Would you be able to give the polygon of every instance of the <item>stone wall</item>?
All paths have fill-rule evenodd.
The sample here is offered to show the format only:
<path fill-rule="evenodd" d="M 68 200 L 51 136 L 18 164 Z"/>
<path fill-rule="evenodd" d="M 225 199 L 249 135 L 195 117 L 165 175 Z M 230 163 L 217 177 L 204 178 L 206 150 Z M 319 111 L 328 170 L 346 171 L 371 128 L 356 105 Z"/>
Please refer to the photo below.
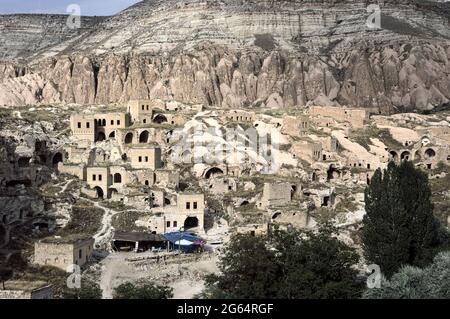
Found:
<path fill-rule="evenodd" d="M 369 114 L 367 110 L 362 109 L 344 108 L 340 107 L 324 106 L 311 106 L 308 113 L 312 116 L 317 116 L 330 117 L 334 119 L 339 122 L 347 122 L 351 124 L 353 128 L 359 128 L 363 127 L 365 123 L 369 118 Z"/>
<path fill-rule="evenodd" d="M 88 239 L 90 240 L 77 241 L 76 243 L 52 242 L 47 242 L 43 241 L 35 243 L 34 262 L 40 265 L 48 265 L 56 267 L 68 272 L 68 267 L 75 264 L 81 267 L 90 260 L 93 250 L 94 239 Z"/>
<path fill-rule="evenodd" d="M 288 204 L 292 198 L 293 187 L 292 187 L 291 183 L 265 183 L 264 185 L 262 197 L 260 201 L 258 201 L 257 205 L 258 209 L 266 209 L 270 206 L 276 206 Z"/>

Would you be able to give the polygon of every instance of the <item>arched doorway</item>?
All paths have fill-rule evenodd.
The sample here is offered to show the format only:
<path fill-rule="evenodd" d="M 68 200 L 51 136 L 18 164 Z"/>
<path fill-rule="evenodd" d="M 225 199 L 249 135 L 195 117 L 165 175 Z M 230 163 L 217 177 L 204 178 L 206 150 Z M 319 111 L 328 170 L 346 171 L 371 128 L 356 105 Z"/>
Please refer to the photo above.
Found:
<path fill-rule="evenodd" d="M 402 152 L 400 157 L 403 162 L 403 160 L 407 161 L 410 160 L 410 153 L 409 151 L 405 151 L 403 152 Z"/>
<path fill-rule="evenodd" d="M 106 136 L 105 133 L 101 132 L 99 132 L 97 136 L 97 141 L 99 142 L 104 141 L 106 140 Z"/>
<path fill-rule="evenodd" d="M 122 177 L 120 173 L 116 173 L 115 175 L 114 173 L 114 183 L 122 183 Z"/>
<path fill-rule="evenodd" d="M 155 116 L 153 120 L 154 123 L 161 124 L 167 122 L 168 122 L 167 118 L 165 118 L 167 117 L 161 114 L 159 114 Z"/>
<path fill-rule="evenodd" d="M 117 189 L 113 188 L 109 188 L 108 191 L 108 197 L 111 198 L 113 194 L 118 194 L 118 193 Z"/>
<path fill-rule="evenodd" d="M 211 177 L 219 175 L 223 175 L 224 173 L 220 168 L 216 167 L 211 167 L 213 168 L 208 169 L 205 174 L 205 178 L 208 179 Z"/>
<path fill-rule="evenodd" d="M 199 223 L 198 218 L 194 217 L 189 217 L 185 220 L 184 224 L 184 228 L 185 230 L 195 228 L 199 226 Z"/>
<path fill-rule="evenodd" d="M 327 181 L 329 181 L 333 179 L 339 178 L 340 176 L 340 172 L 334 165 L 330 165 L 329 169 L 327 171 Z"/>
<path fill-rule="evenodd" d="M 57 167 L 60 162 L 63 162 L 63 155 L 59 152 L 58 152 L 54 154 L 52 161 L 52 165 L 55 167 Z"/>
<path fill-rule="evenodd" d="M 109 134 L 109 139 L 115 139 L 115 131 L 114 131 Z"/>
<path fill-rule="evenodd" d="M 426 159 L 430 159 L 436 156 L 436 152 L 432 149 L 430 148 L 426 150 L 424 154 Z"/>
<path fill-rule="evenodd" d="M 98 199 L 103 199 L 104 197 L 104 192 L 102 188 L 97 186 L 93 189 L 97 192 L 96 193 Z"/>
<path fill-rule="evenodd" d="M 127 133 L 125 137 L 125 141 L 124 139 L 125 144 L 131 144 L 133 140 L 133 135 L 130 131 L 130 133 Z"/>
<path fill-rule="evenodd" d="M 393 151 L 391 151 L 389 152 L 390 156 L 390 159 L 396 161 L 398 161 L 398 156 L 397 152 Z"/>
<path fill-rule="evenodd" d="M 139 137 L 139 143 L 148 143 L 149 137 L 149 132 L 145 130 L 146 131 L 141 132 L 141 133 Z"/>

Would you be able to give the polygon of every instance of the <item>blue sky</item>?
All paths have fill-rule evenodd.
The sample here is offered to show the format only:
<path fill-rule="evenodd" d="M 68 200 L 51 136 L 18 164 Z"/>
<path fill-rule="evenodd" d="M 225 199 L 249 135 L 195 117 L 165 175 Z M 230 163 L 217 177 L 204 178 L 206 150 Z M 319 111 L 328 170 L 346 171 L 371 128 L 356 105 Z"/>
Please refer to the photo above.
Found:
<path fill-rule="evenodd" d="M 81 6 L 81 15 L 98 15 L 96 16 L 105 15 L 111 15 L 116 13 L 139 1 L 140 0 L 0 0 L 0 14 L 25 13 L 54 13 L 67 14 L 67 6 L 71 4 L 77 4 Z"/>

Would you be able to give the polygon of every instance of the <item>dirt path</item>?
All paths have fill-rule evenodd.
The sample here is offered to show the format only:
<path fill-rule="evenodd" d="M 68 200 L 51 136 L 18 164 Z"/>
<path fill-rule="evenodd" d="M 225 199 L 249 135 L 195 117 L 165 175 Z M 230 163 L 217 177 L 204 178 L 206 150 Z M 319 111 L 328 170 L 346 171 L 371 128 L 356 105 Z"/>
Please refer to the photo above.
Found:
<path fill-rule="evenodd" d="M 103 210 L 104 214 L 101 223 L 102 226 L 100 230 L 92 237 L 94 238 L 96 247 L 101 247 L 105 245 L 107 246 L 109 243 L 112 237 L 112 220 L 113 216 L 119 213 L 121 213 L 120 212 L 109 209 L 102 206 L 97 202 L 93 202 L 95 207 L 96 207 Z"/>
<path fill-rule="evenodd" d="M 57 195 L 59 195 L 65 192 L 72 181 L 74 181 L 74 179 L 69 179 L 71 180 L 68 180 L 64 186 L 63 185 L 61 191 L 59 191 Z M 58 186 L 60 186 L 59 184 Z"/>
<path fill-rule="evenodd" d="M 124 260 L 120 256 L 113 254 L 109 254 L 101 263 L 102 271 L 99 284 L 102 291 L 102 299 L 112 299 L 113 295 L 113 285 L 114 279 L 117 275 L 117 270 L 123 267 Z"/>

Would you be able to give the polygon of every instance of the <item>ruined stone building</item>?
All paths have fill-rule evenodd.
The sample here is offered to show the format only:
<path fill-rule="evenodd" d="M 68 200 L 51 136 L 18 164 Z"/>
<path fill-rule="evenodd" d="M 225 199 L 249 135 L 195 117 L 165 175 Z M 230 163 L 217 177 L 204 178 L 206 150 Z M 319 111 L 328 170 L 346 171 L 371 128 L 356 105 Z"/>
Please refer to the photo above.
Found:
<path fill-rule="evenodd" d="M 67 147 L 67 159 L 59 167 L 60 172 L 74 175 L 85 181 L 93 192 L 93 196 L 105 198 L 118 197 L 114 194 L 122 193 L 126 187 L 135 184 L 149 187 L 156 184 L 178 188 L 178 172 L 163 170 L 161 147 L 152 140 L 157 134 L 155 129 L 151 127 L 154 123 L 154 118 L 155 109 L 152 101 L 130 101 L 126 112 L 103 113 L 93 114 L 73 114 L 70 120 L 74 144 Z M 102 146 L 96 146 L 103 142 Z M 84 193 L 88 194 L 89 190 Z"/>
<path fill-rule="evenodd" d="M 40 265 L 53 266 L 69 272 L 74 271 L 69 267 L 76 265 L 82 267 L 90 261 L 94 247 L 94 239 L 92 238 L 75 235 L 73 236 L 68 236 L 63 238 L 59 237 L 50 237 L 35 243 L 34 256 L 34 262 Z"/>
<path fill-rule="evenodd" d="M 365 109 L 348 108 L 327 106 L 311 106 L 309 109 L 309 113 L 312 117 L 327 118 L 333 119 L 339 122 L 346 122 L 350 124 L 354 128 L 360 128 L 364 126 L 367 122 L 369 118 L 369 112 Z"/>
<path fill-rule="evenodd" d="M 139 221 L 139 225 L 146 227 L 152 232 L 159 234 L 170 232 L 181 231 L 194 230 L 200 233 L 204 233 L 204 218 L 206 206 L 205 202 L 205 198 L 203 194 L 177 194 L 177 203 L 167 205 L 163 204 L 160 206 L 152 208 L 152 216 Z"/>
<path fill-rule="evenodd" d="M 312 163 L 317 162 L 322 160 L 322 143 L 309 140 L 302 140 L 300 141 L 296 141 L 292 146 L 291 150 L 295 157 L 306 161 Z"/>
<path fill-rule="evenodd" d="M 256 120 L 256 116 L 254 112 L 250 112 L 242 110 L 229 110 L 231 111 L 226 111 L 223 116 L 223 120 L 230 122 L 253 122 Z"/>
<path fill-rule="evenodd" d="M 52 168 L 63 160 L 63 156 L 59 149 L 50 147 L 45 140 L 41 140 L 35 137 L 28 135 L 16 137 L 0 137 L 0 244 L 0 248 L 9 243 L 11 235 L 11 230 L 30 221 L 38 215 L 42 213 L 44 207 L 44 203 L 42 199 L 30 194 L 28 190 L 34 187 L 38 187 L 51 179 Z"/>
<path fill-rule="evenodd" d="M 298 137 L 302 137 L 308 135 L 310 131 L 311 126 L 311 122 L 310 118 L 306 115 L 301 115 L 303 116 L 284 116 L 283 119 L 282 129 L 281 132 L 288 135 Z"/>
<path fill-rule="evenodd" d="M 45 282 L 41 281 L 15 281 L 11 280 L 4 283 L 6 289 L 0 289 L 0 299 L 53 299 L 53 291 L 52 286 Z"/>
<path fill-rule="evenodd" d="M 265 183 L 261 199 L 257 203 L 257 208 L 264 210 L 271 206 L 280 206 L 288 204 L 292 199 L 293 195 L 297 190 L 297 185 L 292 185 L 291 183 L 283 182 L 277 183 Z"/>

